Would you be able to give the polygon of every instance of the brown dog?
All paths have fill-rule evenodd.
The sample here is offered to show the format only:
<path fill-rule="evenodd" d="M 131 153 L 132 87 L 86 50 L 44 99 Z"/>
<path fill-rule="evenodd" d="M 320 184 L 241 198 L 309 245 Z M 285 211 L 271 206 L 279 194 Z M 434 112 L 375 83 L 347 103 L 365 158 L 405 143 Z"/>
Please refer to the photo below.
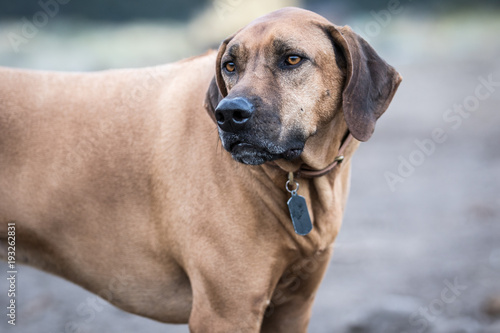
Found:
<path fill-rule="evenodd" d="M 359 142 L 370 138 L 377 120 L 387 108 L 402 78 L 348 27 L 338 27 L 313 12 L 288 7 L 259 18 L 223 42 L 219 50 L 173 64 L 138 70 L 118 70 L 87 74 L 70 74 L 0 69 L 0 239 L 4 258 L 7 250 L 7 223 L 16 223 L 16 259 L 71 280 L 127 311 L 165 322 L 188 323 L 192 332 L 306 332 L 314 296 L 326 269 L 341 222 L 348 191 L 350 160 Z M 287 204 L 290 194 L 286 188 L 288 173 L 300 171 L 287 187 L 292 191 L 299 184 L 298 194 L 305 197 L 313 230 L 304 236 L 296 234 Z M 344 162 L 332 165 L 341 145 Z M 307 222 L 303 205 L 297 220 Z M 348 132 L 359 141 L 346 139 Z M 226 151 L 218 146 L 218 139 Z"/>

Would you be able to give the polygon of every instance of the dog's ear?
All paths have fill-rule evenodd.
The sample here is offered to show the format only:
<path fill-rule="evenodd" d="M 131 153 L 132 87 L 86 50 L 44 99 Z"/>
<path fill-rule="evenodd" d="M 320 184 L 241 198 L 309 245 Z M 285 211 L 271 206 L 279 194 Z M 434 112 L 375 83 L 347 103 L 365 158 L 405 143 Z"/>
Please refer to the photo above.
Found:
<path fill-rule="evenodd" d="M 215 75 L 210 84 L 206 94 L 205 102 L 205 106 L 211 118 L 216 122 L 215 115 L 215 110 L 218 104 L 227 94 L 227 89 L 221 73 L 221 60 L 224 53 L 228 44 L 234 35 L 232 35 L 222 42 L 218 50 L 215 67 Z"/>
<path fill-rule="evenodd" d="M 351 133 L 358 141 L 367 141 L 371 136 L 374 130 L 376 121 L 385 111 L 388 107 L 402 79 L 398 72 L 391 66 L 386 63 L 365 40 L 351 30 L 349 26 L 341 27 L 330 25 L 327 30 L 333 40 L 334 47 L 340 50 L 340 56 L 336 51 L 336 56 L 344 57 L 336 62 L 346 67 L 346 79 L 342 97 L 342 102 L 344 117 Z"/>
<path fill-rule="evenodd" d="M 216 82 L 216 78 L 214 77 L 211 81 L 206 94 L 205 103 L 205 107 L 208 113 L 214 122 L 216 122 L 215 114 L 215 110 L 218 104 L 223 98 L 220 92 Z"/>
<path fill-rule="evenodd" d="M 226 50 L 228 44 L 233 38 L 235 34 L 234 34 L 229 37 L 223 41 L 219 47 L 217 56 L 216 60 L 215 77 L 219 90 L 222 96 L 222 97 L 226 97 L 228 93 L 227 90 L 224 80 L 222 76 L 221 60 Z"/>

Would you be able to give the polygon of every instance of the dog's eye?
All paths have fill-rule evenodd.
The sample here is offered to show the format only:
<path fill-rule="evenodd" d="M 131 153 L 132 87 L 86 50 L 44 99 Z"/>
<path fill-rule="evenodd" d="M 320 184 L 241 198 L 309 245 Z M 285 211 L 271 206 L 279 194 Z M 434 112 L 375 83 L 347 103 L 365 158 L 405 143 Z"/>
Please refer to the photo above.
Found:
<path fill-rule="evenodd" d="M 292 55 L 287 57 L 286 62 L 287 65 L 292 66 L 299 64 L 302 60 L 303 59 L 299 56 L 295 55 Z"/>
<path fill-rule="evenodd" d="M 224 66 L 225 70 L 229 72 L 234 72 L 235 70 L 235 66 L 234 62 L 227 62 Z"/>

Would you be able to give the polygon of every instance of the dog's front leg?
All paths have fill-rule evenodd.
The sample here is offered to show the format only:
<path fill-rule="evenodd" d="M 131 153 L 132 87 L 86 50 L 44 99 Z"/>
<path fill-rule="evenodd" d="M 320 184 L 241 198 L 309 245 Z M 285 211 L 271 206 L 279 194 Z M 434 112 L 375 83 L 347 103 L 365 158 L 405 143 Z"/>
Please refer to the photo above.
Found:
<path fill-rule="evenodd" d="M 238 261 L 206 261 L 197 265 L 196 269 L 188 272 L 190 278 L 193 294 L 192 310 L 189 321 L 190 331 L 194 333 L 213 332 L 244 333 L 260 333 L 263 317 L 280 274 L 276 272 L 285 268 L 280 264 L 276 264 L 269 257 L 263 260 L 246 260 L 242 258 Z"/>
<path fill-rule="evenodd" d="M 312 256 L 299 259 L 293 262 L 286 270 L 281 277 L 277 285 L 268 308 L 263 319 L 262 333 L 305 333 L 310 319 L 312 306 L 316 292 L 327 268 L 332 252 L 332 248 L 323 251 L 319 251 Z"/>
<path fill-rule="evenodd" d="M 245 281 L 246 276 L 239 280 L 239 286 L 235 286 L 233 281 L 225 280 L 225 276 L 221 276 L 219 281 L 206 281 L 202 286 L 193 285 L 193 306 L 189 321 L 189 328 L 192 333 L 216 332 L 239 333 L 256 333 L 260 332 L 263 317 L 272 292 L 271 290 L 253 290 L 252 281 Z"/>

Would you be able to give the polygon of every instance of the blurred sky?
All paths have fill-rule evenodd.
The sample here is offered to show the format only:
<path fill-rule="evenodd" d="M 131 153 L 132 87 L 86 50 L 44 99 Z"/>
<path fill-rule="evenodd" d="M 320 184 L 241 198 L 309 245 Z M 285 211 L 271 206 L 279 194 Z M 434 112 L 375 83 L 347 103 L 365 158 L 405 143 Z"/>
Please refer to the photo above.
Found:
<path fill-rule="evenodd" d="M 124 21 L 142 19 L 168 19 L 185 20 L 199 12 L 201 8 L 213 5 L 221 7 L 236 7 L 246 0 L 148 0 L 138 1 L 102 0 L 71 1 L 67 0 L 49 0 L 35 1 L 17 1 L 1 0 L 0 18 L 18 18 L 24 16 L 31 17 L 42 7 L 49 7 L 54 3 L 65 4 L 60 14 L 69 17 L 93 20 L 114 21 Z M 427 0 L 413 1 L 400 1 L 411 3 L 412 7 L 437 14 L 441 14 L 458 9 L 471 9 L 479 7 L 498 7 L 500 3 L 496 0 L 443 0 L 439 1 Z M 391 1 L 385 0 L 360 0 L 356 1 L 334 0 L 304 0 L 303 5 L 308 7 L 323 6 L 330 6 L 341 8 L 346 12 L 351 13 L 366 12 L 387 7 Z"/>
<path fill-rule="evenodd" d="M 470 38 L 486 28 L 486 36 L 498 27 L 496 21 L 500 1 L 485 0 L 477 1 L 378 0 L 374 1 L 267 0 L 250 1 L 246 0 L 174 0 L 121 1 L 115 0 L 102 1 L 62 0 L 22 1 L 18 2 L 2 0 L 0 4 L 0 65 L 41 69 L 64 70 L 96 70 L 120 67 L 137 67 L 170 62 L 201 53 L 210 48 L 216 48 L 223 39 L 256 17 L 285 6 L 298 6 L 316 11 L 339 25 L 349 24 L 360 34 L 390 57 L 398 61 L 409 61 L 426 56 L 423 52 L 432 50 L 433 55 L 459 57 L 479 49 L 470 46 L 482 41 L 478 38 Z M 487 56 L 490 52 L 482 50 L 477 55 Z M 458 38 L 457 34 L 463 34 L 463 38 Z M 412 41 L 400 47 L 407 40 Z"/>

